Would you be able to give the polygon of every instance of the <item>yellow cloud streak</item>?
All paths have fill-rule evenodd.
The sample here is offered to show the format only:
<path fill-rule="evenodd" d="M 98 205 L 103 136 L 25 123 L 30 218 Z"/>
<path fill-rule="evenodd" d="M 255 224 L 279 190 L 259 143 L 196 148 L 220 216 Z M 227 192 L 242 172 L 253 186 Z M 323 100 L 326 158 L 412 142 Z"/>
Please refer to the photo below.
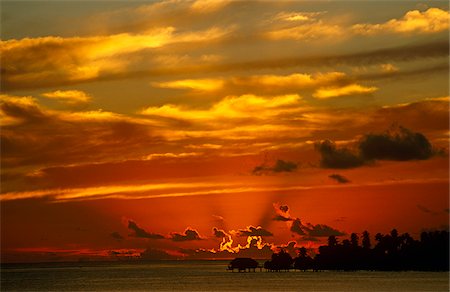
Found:
<path fill-rule="evenodd" d="M 188 79 L 184 80 L 180 80 L 168 82 L 153 82 L 152 85 L 158 87 L 162 88 L 185 89 L 189 89 L 207 91 L 212 91 L 217 90 L 222 88 L 224 84 L 224 81 L 220 79 Z"/>
<path fill-rule="evenodd" d="M 159 184 L 130 185 L 116 186 L 107 186 L 84 188 L 62 189 L 43 190 L 23 192 L 15 192 L 5 193 L 0 196 L 0 201 L 46 197 L 50 196 L 55 198 L 55 200 L 67 200 L 94 197 L 101 197 L 105 195 L 127 193 L 132 193 L 153 191 L 184 188 L 206 188 L 219 186 L 218 184 L 208 183 L 163 183 Z"/>
<path fill-rule="evenodd" d="M 143 159 L 146 160 L 152 160 L 160 158 L 181 158 L 198 156 L 202 154 L 203 153 L 193 152 L 188 152 L 186 153 L 156 153 L 150 154 L 144 157 Z"/>
<path fill-rule="evenodd" d="M 192 120 L 211 120 L 237 118 L 252 118 L 257 111 L 258 115 L 258 118 L 274 116 L 282 112 L 291 111 L 293 109 L 283 108 L 287 106 L 298 104 L 300 96 L 295 94 L 291 95 L 285 95 L 268 98 L 251 95 L 234 96 L 226 98 L 215 104 L 208 110 L 198 110 L 188 109 L 175 105 L 164 105 L 160 107 L 149 107 L 141 111 L 141 114 L 148 115 L 152 115 L 170 118 Z"/>
<path fill-rule="evenodd" d="M 296 73 L 288 75 L 276 75 L 270 74 L 260 75 L 242 76 L 227 78 L 223 78 L 191 79 L 177 80 L 165 82 L 154 82 L 151 84 L 155 87 L 177 89 L 188 89 L 200 91 L 214 91 L 226 88 L 243 87 L 267 88 L 269 90 L 295 90 L 314 87 L 329 85 L 339 84 L 348 80 L 348 78 L 346 74 L 342 72 L 325 72 L 327 73 L 306 74 L 300 73 Z"/>
<path fill-rule="evenodd" d="M 321 85 L 340 81 L 346 77 L 346 74 L 342 72 L 328 72 L 326 73 L 321 73 L 312 75 L 308 74 L 296 73 L 288 75 L 255 75 L 247 77 L 234 77 L 231 82 L 235 84 L 244 85 L 262 86 L 281 87 L 290 87 L 301 88 Z"/>
<path fill-rule="evenodd" d="M 313 95 L 315 97 L 319 99 L 327 99 L 329 98 L 342 96 L 360 94 L 368 94 L 374 92 L 379 89 L 376 87 L 366 87 L 356 84 L 351 84 L 346 86 L 340 87 L 319 88 Z"/>

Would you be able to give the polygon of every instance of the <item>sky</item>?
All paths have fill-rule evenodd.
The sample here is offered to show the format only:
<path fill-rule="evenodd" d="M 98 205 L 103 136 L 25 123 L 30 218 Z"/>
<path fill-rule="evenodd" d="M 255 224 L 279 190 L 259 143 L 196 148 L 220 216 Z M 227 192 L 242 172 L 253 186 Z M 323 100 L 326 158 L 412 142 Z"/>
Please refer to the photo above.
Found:
<path fill-rule="evenodd" d="M 252 1 L 205 0 L 183 1 L 5 1 L 1 2 L 1 103 L 1 262 L 21 262 L 144 259 L 221 259 L 239 257 L 269 258 L 273 251 L 283 248 L 294 254 L 297 247 L 306 246 L 312 253 L 332 235 L 344 240 L 353 232 L 387 233 L 394 228 L 418 238 L 423 231 L 449 229 L 449 5 L 447 1 Z"/>

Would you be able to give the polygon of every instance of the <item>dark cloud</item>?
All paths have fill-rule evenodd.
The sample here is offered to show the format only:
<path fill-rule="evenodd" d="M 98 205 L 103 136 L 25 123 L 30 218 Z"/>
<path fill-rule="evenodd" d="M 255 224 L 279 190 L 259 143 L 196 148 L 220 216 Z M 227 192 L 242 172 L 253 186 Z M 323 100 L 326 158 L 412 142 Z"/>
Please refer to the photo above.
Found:
<path fill-rule="evenodd" d="M 166 238 L 162 235 L 158 234 L 150 233 L 141 228 L 133 221 L 129 220 L 128 223 L 128 228 L 133 231 L 134 231 L 134 235 L 133 233 L 132 236 L 140 238 L 155 239 L 162 239 Z"/>
<path fill-rule="evenodd" d="M 184 232 L 183 234 L 174 232 L 175 233 L 171 233 L 171 238 L 173 241 L 180 242 L 185 241 L 202 240 L 202 239 L 197 231 L 193 229 L 189 228 L 187 228 Z"/>
<path fill-rule="evenodd" d="M 289 207 L 286 205 L 280 205 L 279 207 L 279 211 L 280 209 L 281 211 L 286 213 L 287 211 L 288 213 Z"/>
<path fill-rule="evenodd" d="M 359 144 L 359 147 L 362 157 L 369 160 L 373 159 L 386 160 L 397 160 L 401 161 L 412 160 L 422 160 L 430 158 L 433 154 L 433 150 L 431 145 L 427 138 L 422 133 L 415 133 L 403 127 L 399 127 L 396 129 L 380 134 L 371 134 L 365 135 Z"/>
<path fill-rule="evenodd" d="M 345 233 L 324 224 L 317 224 L 315 225 L 308 223 L 305 226 L 298 217 L 293 222 L 290 229 L 292 232 L 305 237 L 306 238 L 327 237 L 332 235 L 337 236 L 345 235 Z M 307 240 L 312 240 L 311 238 Z"/>
<path fill-rule="evenodd" d="M 281 160 L 277 160 L 273 166 L 260 165 L 255 167 L 252 172 L 255 175 L 260 175 L 266 173 L 275 172 L 273 173 L 288 172 L 292 172 L 296 170 L 297 168 L 297 164 L 293 162 Z"/>
<path fill-rule="evenodd" d="M 306 235 L 306 232 L 305 234 L 304 230 L 306 227 L 304 226 L 299 218 L 296 218 L 293 222 L 290 229 L 291 231 L 291 232 L 295 233 L 299 235 Z"/>
<path fill-rule="evenodd" d="M 335 180 L 339 183 L 348 183 L 351 181 L 349 180 L 345 177 L 341 175 L 337 174 L 331 174 L 333 175 L 329 175 L 328 177 Z"/>
<path fill-rule="evenodd" d="M 294 219 L 287 217 L 286 217 L 282 215 L 275 215 L 277 216 L 273 217 L 273 220 L 276 221 L 290 221 L 294 220 Z"/>
<path fill-rule="evenodd" d="M 215 237 L 220 238 L 226 237 L 229 235 L 223 230 L 219 229 L 215 227 L 213 229 L 213 233 Z"/>
<path fill-rule="evenodd" d="M 257 227 L 249 226 L 245 229 L 242 229 L 238 230 L 239 237 L 240 236 L 273 236 L 273 234 L 269 231 L 266 230 L 259 226 Z"/>
<path fill-rule="evenodd" d="M 274 172 L 291 172 L 297 169 L 297 164 L 293 162 L 281 160 L 277 160 L 277 161 L 274 166 L 273 169 Z"/>
<path fill-rule="evenodd" d="M 127 259 L 132 259 L 139 258 L 139 252 L 138 252 L 135 250 L 112 250 L 108 252 L 109 256 L 116 258 Z"/>
<path fill-rule="evenodd" d="M 314 144 L 315 148 L 321 155 L 321 166 L 325 168 L 330 168 L 341 169 L 358 167 L 363 165 L 366 162 L 356 154 L 349 149 L 343 147 L 341 148 L 337 148 L 335 143 L 329 140 L 325 140 Z"/>
<path fill-rule="evenodd" d="M 380 134 L 365 134 L 357 144 L 358 152 L 345 147 L 337 148 L 336 144 L 329 140 L 320 141 L 314 144 L 315 148 L 321 155 L 321 166 L 325 168 L 330 168 L 341 169 L 358 167 L 376 160 L 393 160 L 397 161 L 418 160 L 423 160 L 428 159 L 437 153 L 428 140 L 423 134 L 398 126 L 399 127 L 392 127 L 392 129 Z M 338 179 L 330 176 L 329 178 Z"/>
<path fill-rule="evenodd" d="M 278 203 L 274 203 L 273 206 L 277 215 L 271 220 L 278 221 L 291 221 L 294 219 L 290 216 L 289 212 L 289 208 L 287 205 L 283 205 Z"/>
<path fill-rule="evenodd" d="M 338 236 L 345 235 L 345 233 L 331 227 L 327 225 L 321 224 L 313 225 L 311 224 L 307 224 L 308 234 L 308 236 L 313 237 L 321 237 Z"/>
<path fill-rule="evenodd" d="M 125 238 L 118 232 L 114 232 L 110 234 L 111 237 L 118 241 L 121 241 Z"/>

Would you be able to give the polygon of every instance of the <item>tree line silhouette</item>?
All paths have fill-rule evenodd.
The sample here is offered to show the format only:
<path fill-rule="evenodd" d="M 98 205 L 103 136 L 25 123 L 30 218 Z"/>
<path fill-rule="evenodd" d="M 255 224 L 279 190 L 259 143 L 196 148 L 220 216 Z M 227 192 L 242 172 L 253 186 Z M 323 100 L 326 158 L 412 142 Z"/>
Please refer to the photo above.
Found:
<path fill-rule="evenodd" d="M 419 240 L 415 240 L 407 233 L 399 235 L 395 228 L 388 234 L 376 233 L 375 238 L 376 244 L 372 247 L 369 233 L 365 230 L 362 234 L 361 245 L 359 236 L 355 233 L 350 234 L 350 239 L 345 239 L 341 243 L 335 235 L 328 238 L 328 244 L 319 247 L 318 253 L 313 259 L 308 253 L 307 249 L 303 247 L 299 249 L 298 257 L 292 258 L 290 254 L 282 249 L 278 252 L 273 254 L 271 260 L 265 262 L 264 267 L 270 271 L 279 271 L 292 269 L 307 270 L 370 270 L 393 271 L 413 270 L 430 271 L 449 271 L 449 231 L 440 231 L 422 232 Z"/>

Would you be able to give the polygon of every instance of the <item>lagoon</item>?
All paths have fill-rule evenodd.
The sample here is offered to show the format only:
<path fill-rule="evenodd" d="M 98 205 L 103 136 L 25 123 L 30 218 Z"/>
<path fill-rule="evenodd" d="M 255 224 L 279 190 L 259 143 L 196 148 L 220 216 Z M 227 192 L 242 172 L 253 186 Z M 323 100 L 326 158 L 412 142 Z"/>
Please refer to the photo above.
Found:
<path fill-rule="evenodd" d="M 242 273 L 225 271 L 229 261 L 165 261 L 161 262 L 88 262 L 66 263 L 12 264 L 3 264 L 1 271 L 1 291 L 178 291 L 182 290 L 187 291 L 449 291 L 449 272 L 417 272 L 413 271 L 403 272 L 358 271 L 352 272 L 329 271 L 315 272 L 310 271 L 270 272 L 252 272 Z"/>

